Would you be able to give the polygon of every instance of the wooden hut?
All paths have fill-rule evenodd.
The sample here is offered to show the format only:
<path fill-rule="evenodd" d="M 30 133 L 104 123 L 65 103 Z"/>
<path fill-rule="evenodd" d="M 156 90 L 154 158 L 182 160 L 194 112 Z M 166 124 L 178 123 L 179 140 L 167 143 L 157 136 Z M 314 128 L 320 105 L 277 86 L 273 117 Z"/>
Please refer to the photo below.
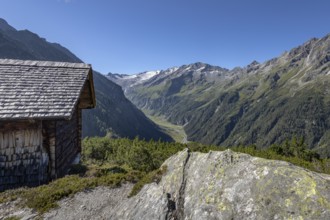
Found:
<path fill-rule="evenodd" d="M 0 59 L 0 191 L 7 189 L 25 185 L 30 186 L 35 186 L 66 174 L 68 168 L 80 152 L 81 147 L 82 109 L 94 108 L 96 104 L 94 91 L 92 69 L 90 65 L 79 63 L 73 63 Z"/>

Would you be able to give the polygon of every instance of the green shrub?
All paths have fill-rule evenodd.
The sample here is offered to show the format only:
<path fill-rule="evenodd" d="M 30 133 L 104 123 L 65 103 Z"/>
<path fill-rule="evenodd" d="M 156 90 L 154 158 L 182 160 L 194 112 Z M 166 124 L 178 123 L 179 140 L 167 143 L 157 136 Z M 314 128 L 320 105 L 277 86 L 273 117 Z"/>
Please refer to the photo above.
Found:
<path fill-rule="evenodd" d="M 287 140 L 284 143 L 280 144 L 275 144 L 270 147 L 270 151 L 271 150 L 280 155 L 288 157 L 295 157 L 308 161 L 312 162 L 315 159 L 320 159 L 320 155 L 308 149 L 307 150 L 307 146 L 304 141 L 304 138 L 300 138 L 298 139 L 294 136 L 291 141 Z"/>
<path fill-rule="evenodd" d="M 187 145 L 176 143 L 170 143 L 158 141 L 148 141 L 140 140 L 137 138 L 133 140 L 125 139 L 110 139 L 106 137 L 101 138 L 85 138 L 83 141 L 83 160 L 86 162 L 91 161 L 99 163 L 103 163 L 116 164 L 120 166 L 127 165 L 132 169 L 141 171 L 145 172 L 149 172 L 156 169 L 160 167 L 163 162 L 169 157 L 179 151 L 187 147 Z M 105 156 L 100 156 L 101 153 Z"/>

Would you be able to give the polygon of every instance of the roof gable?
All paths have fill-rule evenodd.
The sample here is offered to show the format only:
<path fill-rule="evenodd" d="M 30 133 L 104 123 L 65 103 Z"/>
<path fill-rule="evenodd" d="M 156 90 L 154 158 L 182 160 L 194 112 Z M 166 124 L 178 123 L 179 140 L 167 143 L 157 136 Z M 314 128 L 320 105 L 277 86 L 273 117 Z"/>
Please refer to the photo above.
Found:
<path fill-rule="evenodd" d="M 0 120 L 27 119 L 70 119 L 77 104 L 82 108 L 90 108 L 95 107 L 95 98 L 92 75 L 92 70 L 90 65 L 79 63 L 52 62 L 46 61 L 28 61 L 0 59 Z M 85 87 L 89 88 L 88 95 L 84 98 L 85 106 L 79 99 Z"/>

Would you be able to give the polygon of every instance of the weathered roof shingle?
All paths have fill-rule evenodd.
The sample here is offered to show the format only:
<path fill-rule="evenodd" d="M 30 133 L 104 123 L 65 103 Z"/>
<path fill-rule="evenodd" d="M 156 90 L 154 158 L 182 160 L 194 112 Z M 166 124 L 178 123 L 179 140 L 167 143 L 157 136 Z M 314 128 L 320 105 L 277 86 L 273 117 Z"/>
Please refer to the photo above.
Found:
<path fill-rule="evenodd" d="M 91 66 L 86 64 L 78 63 L 51 62 L 45 61 L 26 61 L 18 60 L 0 59 L 0 120 L 25 119 L 55 119 L 57 118 L 70 119 L 77 103 L 85 82 L 88 77 L 91 70 Z"/>

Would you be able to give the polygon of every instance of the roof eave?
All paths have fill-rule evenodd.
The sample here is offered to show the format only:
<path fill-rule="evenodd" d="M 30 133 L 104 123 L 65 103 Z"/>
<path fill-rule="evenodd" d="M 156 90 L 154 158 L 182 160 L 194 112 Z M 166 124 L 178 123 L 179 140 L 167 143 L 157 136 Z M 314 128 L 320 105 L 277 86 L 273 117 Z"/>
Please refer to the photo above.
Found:
<path fill-rule="evenodd" d="M 0 121 L 14 121 L 31 120 L 70 120 L 71 118 L 71 116 L 64 116 L 66 117 L 60 116 L 51 116 L 49 117 L 21 117 L 5 118 L 0 118 Z"/>

